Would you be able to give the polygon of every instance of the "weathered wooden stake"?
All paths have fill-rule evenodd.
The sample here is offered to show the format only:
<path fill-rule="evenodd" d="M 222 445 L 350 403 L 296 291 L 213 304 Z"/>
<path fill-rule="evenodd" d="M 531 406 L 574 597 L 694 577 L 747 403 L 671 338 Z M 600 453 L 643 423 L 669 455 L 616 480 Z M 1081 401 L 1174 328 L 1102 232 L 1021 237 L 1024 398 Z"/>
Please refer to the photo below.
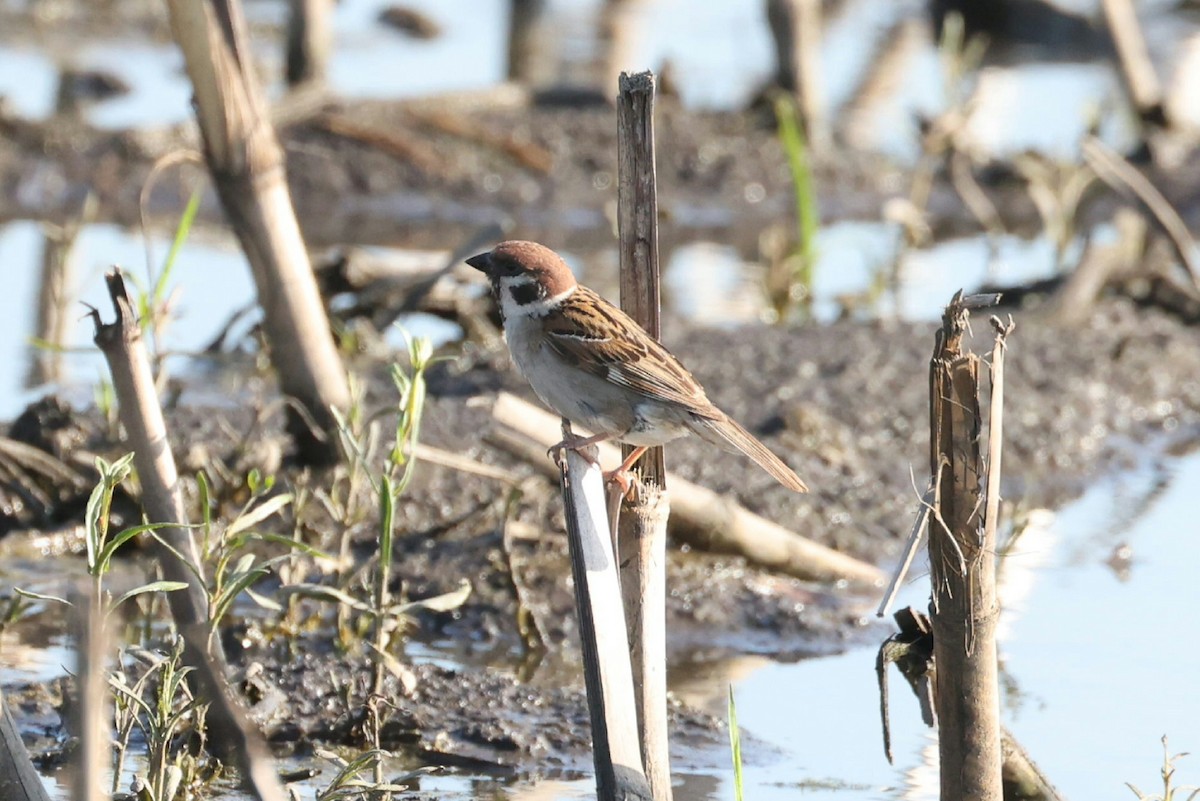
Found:
<path fill-rule="evenodd" d="M 979 357 L 962 349 L 970 310 L 959 292 L 945 310 L 930 367 L 931 473 L 935 478 L 933 511 L 930 517 L 929 548 L 932 584 L 931 619 L 933 624 L 936 677 L 935 699 L 939 729 L 941 798 L 946 801 L 969 798 L 978 801 L 999 801 L 1002 797 L 999 711 L 995 630 L 998 613 L 995 585 L 995 527 L 994 518 L 985 522 L 985 512 L 994 513 L 995 505 L 985 497 L 983 463 L 980 444 Z M 998 494 L 999 431 L 995 431 L 991 460 L 997 468 L 986 490 Z M 999 347 L 992 356 L 1003 361 L 1003 350 Z"/>
<path fill-rule="evenodd" d="M 291 0 L 287 32 L 285 77 L 289 86 L 324 82 L 332 49 L 331 19 L 333 8 L 332 0 Z"/>
<path fill-rule="evenodd" d="M 820 52 L 822 31 L 822 15 L 821 0 L 767 0 L 767 17 L 776 50 L 776 83 L 785 91 L 792 94 L 802 115 L 809 144 L 815 151 L 823 151 L 831 144 L 832 138 L 827 118 L 823 87 Z"/>
<path fill-rule="evenodd" d="M 560 479 L 565 508 L 568 539 L 574 581 L 592 733 L 598 797 L 602 801 L 650 801 L 653 797 L 641 764 L 632 673 L 618 575 L 606 511 L 604 483 L 597 463 L 572 450 L 565 450 L 560 466 Z M 564 420 L 563 437 L 570 436 L 570 427 Z"/>
<path fill-rule="evenodd" d="M 143 512 L 150 523 L 169 524 L 157 530 L 152 542 L 160 569 L 166 579 L 187 584 L 187 589 L 166 594 L 176 629 L 184 641 L 183 661 L 194 670 L 187 676 L 194 695 L 210 704 L 207 716 L 209 742 L 223 761 L 240 769 L 243 786 L 261 801 L 285 801 L 286 795 L 275 771 L 273 760 L 265 741 L 247 722 L 243 712 L 228 695 L 223 674 L 224 658 L 219 649 L 210 653 L 208 646 L 211 629 L 203 583 L 204 571 L 192 530 L 188 527 L 179 492 L 177 470 L 169 444 L 165 422 L 156 392 L 149 360 L 131 300 L 119 270 L 105 276 L 117 319 L 105 325 L 94 308 L 95 340 L 109 365 L 120 414 L 142 489 Z"/>
<path fill-rule="evenodd" d="M 287 187 L 283 151 L 271 123 L 269 111 L 251 70 L 246 25 L 238 0 L 166 0 L 172 32 L 182 51 L 195 94 L 194 102 L 207 163 L 228 220 L 241 242 L 254 276 L 272 363 L 278 374 L 282 392 L 299 402 L 299 410 L 289 406 L 288 427 L 303 461 L 320 464 L 333 463 L 338 457 L 335 419 L 331 408 L 345 409 L 350 401 L 347 379 L 339 359 Z"/>
<path fill-rule="evenodd" d="M 645 453 L 634 468 L 640 483 L 637 500 L 624 502 L 618 529 L 618 544 L 626 618 L 628 626 L 638 706 L 639 732 L 643 765 L 656 801 L 670 801 L 672 794 L 668 743 L 665 622 L 667 521 L 670 513 L 663 448 L 655 447 Z M 656 177 L 653 118 L 656 80 L 651 72 L 620 74 L 617 102 L 618 130 L 618 221 L 620 264 L 621 307 L 655 339 L 661 339 Z M 623 459 L 633 450 L 628 444 L 622 448 Z"/>

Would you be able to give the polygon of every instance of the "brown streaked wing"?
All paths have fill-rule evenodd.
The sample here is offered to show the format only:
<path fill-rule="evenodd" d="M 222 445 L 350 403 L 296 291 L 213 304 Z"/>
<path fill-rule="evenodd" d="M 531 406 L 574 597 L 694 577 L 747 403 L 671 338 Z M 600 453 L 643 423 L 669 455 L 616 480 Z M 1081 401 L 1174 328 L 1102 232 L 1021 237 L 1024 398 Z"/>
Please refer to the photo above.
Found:
<path fill-rule="evenodd" d="M 602 378 L 624 386 L 645 396 L 676 403 L 701 416 L 708 417 L 721 414 L 709 402 L 702 388 L 678 360 L 623 312 L 586 287 L 579 286 L 577 291 L 552 314 L 543 318 L 543 328 L 550 346 L 564 358 Z M 603 331 L 609 328 L 623 332 L 620 337 L 607 337 Z"/>

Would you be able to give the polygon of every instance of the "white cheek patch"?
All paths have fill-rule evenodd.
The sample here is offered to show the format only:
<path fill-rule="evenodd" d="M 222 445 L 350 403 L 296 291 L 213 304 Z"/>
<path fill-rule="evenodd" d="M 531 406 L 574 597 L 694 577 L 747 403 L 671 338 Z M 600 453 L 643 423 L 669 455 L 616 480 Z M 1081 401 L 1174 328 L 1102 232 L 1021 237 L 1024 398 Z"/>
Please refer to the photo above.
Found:
<path fill-rule="evenodd" d="M 516 279 L 511 279 L 517 283 L 507 284 L 503 283 L 509 279 L 501 279 L 502 283 L 501 301 L 503 314 L 506 320 L 522 317 L 543 317 L 558 308 L 575 290 L 575 285 L 556 295 L 535 300 L 525 303 L 520 303 L 514 298 L 513 287 L 526 285 L 533 282 L 532 278 L 522 276 Z"/>

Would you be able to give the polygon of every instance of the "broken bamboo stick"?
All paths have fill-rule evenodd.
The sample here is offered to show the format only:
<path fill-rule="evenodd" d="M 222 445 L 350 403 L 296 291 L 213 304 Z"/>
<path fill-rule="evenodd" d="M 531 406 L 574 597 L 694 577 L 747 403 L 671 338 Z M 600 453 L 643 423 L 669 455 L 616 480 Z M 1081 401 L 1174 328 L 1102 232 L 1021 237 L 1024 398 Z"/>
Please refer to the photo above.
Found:
<path fill-rule="evenodd" d="M 272 126 L 269 109 L 252 72 L 245 19 L 239 0 L 166 0 L 172 34 L 181 48 L 194 91 L 194 104 L 206 161 L 225 214 L 247 257 L 254 279 L 273 365 L 279 377 L 281 392 L 297 400 L 299 408 L 289 405 L 287 425 L 302 461 L 313 464 L 331 464 L 339 458 L 334 409 L 346 409 L 350 399 L 347 378 L 335 345 L 289 193 L 283 149 Z"/>
<path fill-rule="evenodd" d="M 930 365 L 931 474 L 935 483 L 928 541 L 932 588 L 931 611 L 936 669 L 935 700 L 939 731 L 940 791 L 942 800 L 970 798 L 980 801 L 1001 801 L 1002 794 L 996 626 L 999 610 L 995 589 L 995 503 L 990 496 L 998 491 L 999 443 L 1002 433 L 998 416 L 992 420 L 993 466 L 985 486 L 981 441 L 982 420 L 979 397 L 980 357 L 963 347 L 970 312 L 959 291 L 945 310 Z M 1003 348 L 999 343 L 993 353 L 993 376 L 1002 376 Z M 995 398 L 991 407 L 994 415 L 1000 400 Z"/>

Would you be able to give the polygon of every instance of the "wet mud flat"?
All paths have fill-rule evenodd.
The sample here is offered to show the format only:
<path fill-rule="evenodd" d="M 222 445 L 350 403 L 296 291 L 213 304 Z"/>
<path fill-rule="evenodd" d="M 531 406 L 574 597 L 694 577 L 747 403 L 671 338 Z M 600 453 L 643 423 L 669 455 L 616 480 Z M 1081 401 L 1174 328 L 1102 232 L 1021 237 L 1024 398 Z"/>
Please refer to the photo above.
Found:
<path fill-rule="evenodd" d="M 421 440 L 502 470 L 514 479 L 506 483 L 424 461 L 398 509 L 394 591 L 414 600 L 452 591 L 465 579 L 473 590 L 465 604 L 452 612 L 419 612 L 410 619 L 412 682 L 389 678 L 385 741 L 416 759 L 467 772 L 587 768 L 588 738 L 566 545 L 556 488 L 489 442 L 491 402 L 502 389 L 529 396 L 502 350 L 469 345 L 432 371 Z M 825 327 L 702 329 L 668 326 L 665 338 L 709 390 L 711 398 L 792 463 L 814 491 L 795 496 L 740 458 L 687 439 L 668 447 L 668 467 L 686 478 L 737 497 L 745 506 L 799 533 L 884 567 L 890 567 L 918 506 L 910 474 L 923 475 L 928 461 L 928 368 L 934 325 L 842 322 Z M 1004 495 L 1008 512 L 1063 505 L 1097 477 L 1132 465 L 1148 442 L 1188 447 L 1200 436 L 1200 331 L 1120 298 L 1103 301 L 1081 328 L 1062 328 L 1035 310 L 1017 313 L 1007 368 Z M 832 653 L 887 635 L 872 615 L 877 597 L 767 573 L 734 556 L 671 549 L 668 561 L 668 642 L 671 661 L 735 652 L 757 652 L 785 659 Z M 369 685 L 369 660 L 362 649 L 337 646 L 328 604 L 311 606 L 288 626 L 261 612 L 239 615 L 222 630 L 238 690 L 281 753 L 303 755 L 318 745 L 364 746 L 363 707 Z M 270 381 L 255 381 L 246 402 L 230 408 L 192 408 L 186 389 L 170 414 L 175 451 L 188 470 L 214 458 L 275 473 L 281 488 L 321 487 L 332 474 L 302 473 L 272 455 L 284 450 L 278 413 L 268 416 L 251 441 L 243 441 L 256 405 L 271 400 Z M 43 751 L 61 750 L 61 694 L 38 683 L 5 688 Z M 706 715 L 677 707 L 673 712 L 676 739 L 686 745 L 720 747 L 720 722 Z M 297 518 L 278 521 L 282 531 L 307 531 L 311 540 L 331 550 L 341 533 L 317 504 L 307 504 Z M 93 411 L 68 416 L 77 433 L 61 441 L 109 455 L 120 453 Z M 353 368 L 370 383 L 367 408 L 385 410 L 394 400 L 385 364 L 363 362 Z M 366 564 L 377 547 L 373 511 L 349 533 L 354 561 Z M 985 316 L 975 315 L 974 349 L 983 353 L 991 339 Z M 533 620 L 545 648 L 531 647 L 521 628 Z M 270 597 L 280 589 L 272 576 L 255 588 Z M 428 654 L 453 654 L 451 665 Z"/>
<path fill-rule="evenodd" d="M 616 110 L 595 98 L 544 98 L 518 87 L 503 86 L 487 91 L 403 101 L 347 101 L 321 95 L 295 97 L 277 109 L 275 121 L 287 154 L 290 190 L 307 242 L 314 247 L 342 243 L 399 243 L 418 248 L 452 248 L 470 231 L 499 220 L 526 238 L 543 239 L 565 247 L 590 249 L 609 243 L 616 198 Z M 767 225 L 793 222 L 791 177 L 769 106 L 742 111 L 696 111 L 662 97 L 655 117 L 660 215 L 664 239 L 715 231 L 742 253 L 756 253 L 759 234 Z M 88 191 L 94 195 L 101 219 L 131 226 L 138 223 L 139 195 L 155 161 L 168 154 L 199 149 L 198 134 L 191 123 L 169 128 L 111 131 L 94 128 L 76 117 L 32 122 L 0 110 L 0 219 L 32 217 L 62 221 L 78 215 Z M 822 221 L 880 219 L 888 199 L 908 197 L 915 171 L 880 156 L 840 149 L 825 156 L 813 154 L 814 183 L 818 190 Z M 980 161 L 972 172 L 1006 231 L 1033 234 L 1044 226 L 1023 177 L 1006 161 Z M 927 213 L 934 239 L 980 233 L 982 226 L 964 204 L 944 168 L 933 173 Z M 1148 175 L 1191 226 L 1197 224 L 1200 207 L 1195 201 L 1196 164 L 1194 159 L 1164 170 L 1146 164 Z M 187 171 L 169 170 L 158 179 L 148 205 L 152 212 L 177 219 L 195 180 Z M 1110 218 L 1118 202 L 1111 192 L 1095 191 L 1082 206 L 1077 223 L 1081 231 Z M 202 219 L 220 220 L 215 198 L 202 208 Z"/>

